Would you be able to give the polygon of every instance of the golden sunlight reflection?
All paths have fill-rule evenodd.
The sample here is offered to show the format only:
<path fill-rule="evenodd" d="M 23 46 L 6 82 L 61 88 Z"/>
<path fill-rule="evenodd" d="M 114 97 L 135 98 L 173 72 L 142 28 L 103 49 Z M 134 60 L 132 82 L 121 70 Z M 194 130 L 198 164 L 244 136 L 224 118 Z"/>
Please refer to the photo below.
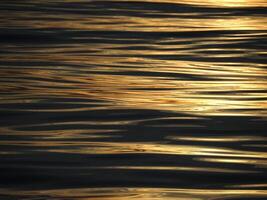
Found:
<path fill-rule="evenodd" d="M 20 195 L 27 198 L 40 195 L 45 196 L 49 196 L 55 198 L 71 198 L 81 200 L 131 200 L 135 199 L 150 200 L 183 200 L 187 199 L 194 200 L 220 199 L 227 198 L 238 198 L 244 196 L 248 198 L 263 197 L 267 194 L 266 190 L 248 189 L 175 189 L 153 188 L 119 188 L 114 187 L 112 188 L 90 188 L 74 189 L 76 188 L 64 189 L 44 190 L 36 192 L 37 191 L 27 191 L 13 190 L 7 191 L 10 193 Z M 0 193 L 4 193 L 1 191 L 0 189 Z"/>
<path fill-rule="evenodd" d="M 103 100 L 111 104 L 93 103 L 99 107 L 88 107 L 91 103 L 83 103 L 84 106 L 79 108 L 67 108 L 57 109 L 61 112 L 72 111 L 79 111 L 91 109 L 98 109 L 110 107 L 123 107 L 128 108 L 133 106 L 137 108 L 144 109 L 151 108 L 161 110 L 179 111 L 185 113 L 201 115 L 244 115 L 251 116 L 260 115 L 263 117 L 267 115 L 267 105 L 265 99 L 265 93 L 261 93 L 266 89 L 267 83 L 265 79 L 267 71 L 262 68 L 257 68 L 248 64 L 247 67 L 230 66 L 211 63 L 208 65 L 204 63 L 194 63 L 179 61 L 167 61 L 154 66 L 150 64 L 144 64 L 142 69 L 134 69 L 130 68 L 126 69 L 119 66 L 115 67 L 102 67 L 98 69 L 90 69 L 91 75 L 79 76 L 71 76 L 68 71 L 65 72 L 51 71 L 49 76 L 51 80 L 56 80 L 61 74 L 61 81 L 57 83 L 58 87 L 67 88 L 63 90 L 56 90 L 47 86 L 47 81 L 39 79 L 38 87 L 43 89 L 38 89 L 34 86 L 27 86 L 31 96 L 36 95 L 36 97 L 44 95 L 50 95 L 65 96 L 66 94 L 78 97 Z M 22 70 L 20 76 L 27 77 L 45 75 L 46 70 Z M 6 89 L 4 84 L 2 90 L 10 90 L 17 85 L 9 83 Z M 101 60 L 91 57 L 90 61 L 97 63 Z M 10 70 L 8 76 L 16 77 L 17 75 Z M 28 108 L 28 110 L 37 111 L 37 110 Z M 150 60 L 142 60 L 146 63 Z M 210 71 L 204 69 L 209 67 Z M 127 73 L 121 76 L 120 73 Z M 191 75 L 193 80 L 189 80 Z M 13 100 L 14 103 L 20 101 L 19 101 Z M 158 77 L 157 73 L 162 76 Z M 124 62 L 122 58 L 120 62 Z M 41 112 L 43 110 L 37 109 Z M 48 109 L 43 111 L 50 111 Z"/>
<path fill-rule="evenodd" d="M 242 164 L 257 165 L 255 166 L 267 168 L 267 160 L 265 159 L 266 160 L 258 159 L 237 159 L 221 158 L 199 158 L 198 160 L 202 161 L 211 162 L 225 163 Z M 267 158 L 266 155 L 265 158 Z"/>
<path fill-rule="evenodd" d="M 26 26 L 44 29 L 45 28 L 62 28 L 62 29 L 70 27 L 70 26 L 75 28 L 78 30 L 87 30 L 92 27 L 91 23 L 95 23 L 93 24 L 94 30 L 103 30 L 107 29 L 115 31 L 119 31 L 122 29 L 125 31 L 161 31 L 165 32 L 172 31 L 176 31 L 178 28 L 182 31 L 192 31 L 196 30 L 201 26 L 203 31 L 205 30 L 260 30 L 267 27 L 267 19 L 265 18 L 255 16 L 247 17 L 233 17 L 213 19 L 191 19 L 189 24 L 187 18 L 178 18 L 182 15 L 180 14 L 175 14 L 174 16 L 170 16 L 167 20 L 165 19 L 163 20 L 159 18 L 150 18 L 144 19 L 140 17 L 133 17 L 123 20 L 125 21 L 123 27 L 120 23 L 115 23 L 116 21 L 121 22 L 121 18 L 115 17 L 110 17 L 111 19 L 103 19 L 99 18 L 93 19 L 86 19 L 81 16 L 80 23 L 73 23 L 70 18 L 70 22 L 62 23 L 57 21 L 53 21 L 48 24 L 47 23 L 43 24 L 37 21 L 27 22 Z M 107 23 L 112 19 L 114 21 L 114 24 Z M 86 37 L 76 37 L 75 39 L 83 39 Z M 13 21 L 14 25 L 19 22 L 14 22 Z M 100 23 L 106 23 L 104 26 Z M 177 15 L 177 19 L 173 17 Z M 22 21 L 19 23 L 24 23 Z"/>
<path fill-rule="evenodd" d="M 238 169 L 238 170 L 222 168 L 196 167 L 192 167 L 180 166 L 176 167 L 168 166 L 111 166 L 107 167 L 94 167 L 91 169 L 98 169 L 96 170 L 106 169 L 110 169 L 129 170 L 147 170 L 152 171 L 150 170 L 169 171 L 184 171 L 195 172 L 218 173 L 257 173 L 257 171 L 242 170 Z"/>
<path fill-rule="evenodd" d="M 206 137 L 199 136 L 197 137 L 169 137 L 170 139 L 175 140 L 180 140 L 202 142 L 236 142 L 253 141 L 266 141 L 267 139 L 266 137 L 254 136 L 224 136 Z"/>
<path fill-rule="evenodd" d="M 258 30 L 267 29 L 267 18 L 255 15 L 241 16 L 227 16 L 223 17 L 217 16 L 209 18 L 204 15 L 203 18 L 199 12 L 192 13 L 182 12 L 165 12 L 163 18 L 157 17 L 148 17 L 152 14 L 158 14 L 157 10 L 150 9 L 146 10 L 144 8 L 143 12 L 149 16 L 143 17 L 138 16 L 123 17 L 114 15 L 107 17 L 100 16 L 92 17 L 86 17 L 82 14 L 77 13 L 74 15 L 64 15 L 64 17 L 58 16 L 59 20 L 50 20 L 49 23 L 34 18 L 36 15 L 36 11 L 28 12 L 16 12 L 16 14 L 11 14 L 6 11 L 3 12 L 8 20 L 5 20 L 6 26 L 11 27 L 21 26 L 22 23 L 24 27 L 40 29 L 53 28 L 69 29 L 71 27 L 77 30 L 96 30 L 139 31 L 149 31 L 153 32 L 162 31 L 180 31 L 198 31 L 201 27 L 201 30 Z M 207 0 L 203 1 L 193 0 L 180 0 L 177 5 L 182 4 L 192 6 L 205 6 L 226 9 L 231 9 L 223 11 L 223 14 L 227 14 L 232 9 L 238 7 L 244 8 L 249 7 L 261 7 L 266 6 L 266 0 Z M 178 3 L 176 0 L 141 0 L 135 1 L 123 0 L 126 2 L 134 3 L 138 2 L 163 3 Z M 45 17 L 52 18 L 55 16 L 50 14 Z M 74 39 L 80 39 L 85 37 L 74 37 Z M 129 9 L 128 11 L 133 12 L 134 10 Z M 65 23 L 61 23 L 63 19 Z M 73 20 L 74 17 L 77 20 Z M 120 9 L 117 10 L 119 13 Z"/>
<path fill-rule="evenodd" d="M 75 142 L 67 141 L 46 141 L 42 142 L 34 141 L 21 141 L 19 142 L 5 141 L 4 140 L 5 144 L 19 146 L 43 146 L 51 147 L 51 149 L 47 151 L 58 152 L 72 153 L 93 154 L 114 154 L 133 153 L 137 153 L 144 154 L 142 153 L 159 154 L 181 155 L 202 156 L 219 156 L 231 158 L 252 158 L 267 159 L 267 153 L 265 152 L 255 151 L 237 150 L 229 148 L 192 145 L 179 145 L 148 143 L 143 143 L 125 142 L 121 143 L 109 142 L 101 143 L 103 142 L 92 142 L 80 141 L 78 146 Z M 79 147 L 77 148 L 72 148 L 62 149 L 52 148 L 59 146 Z"/>
<path fill-rule="evenodd" d="M 266 1 L 264 0 L 204 0 L 200 2 L 201 1 L 195 0 L 180 0 L 179 3 L 183 3 L 197 5 L 201 5 L 225 7 L 244 7 L 257 6 L 261 6 L 266 5 Z M 153 2 L 160 2 L 173 3 L 177 3 L 177 0 L 153 0 Z M 141 1 L 152 2 L 152 0 L 138 0 L 136 1 Z M 132 0 L 123 0 L 129 2 Z"/>
<path fill-rule="evenodd" d="M 218 6 L 237 7 L 248 7 L 257 5 L 258 6 L 266 5 L 266 1 L 264 0 L 215 0 L 217 1 L 212 0 L 205 0 L 204 3 L 205 1 L 208 3 L 206 4 Z"/>

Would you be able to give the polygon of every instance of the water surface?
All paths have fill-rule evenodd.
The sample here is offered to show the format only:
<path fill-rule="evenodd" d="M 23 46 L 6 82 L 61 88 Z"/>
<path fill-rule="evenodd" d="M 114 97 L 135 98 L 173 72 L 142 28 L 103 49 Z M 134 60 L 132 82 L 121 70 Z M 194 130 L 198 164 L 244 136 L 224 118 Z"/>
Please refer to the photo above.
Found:
<path fill-rule="evenodd" d="M 0 198 L 5 199 L 62 199 L 66 200 L 105 199 L 119 199 L 214 200 L 267 199 L 267 154 L 266 150 L 267 110 L 267 2 L 263 0 L 180 0 L 116 0 L 97 1 L 93 0 L 41 0 L 13 1 L 1 0 L 0 5 L 0 114 Z"/>

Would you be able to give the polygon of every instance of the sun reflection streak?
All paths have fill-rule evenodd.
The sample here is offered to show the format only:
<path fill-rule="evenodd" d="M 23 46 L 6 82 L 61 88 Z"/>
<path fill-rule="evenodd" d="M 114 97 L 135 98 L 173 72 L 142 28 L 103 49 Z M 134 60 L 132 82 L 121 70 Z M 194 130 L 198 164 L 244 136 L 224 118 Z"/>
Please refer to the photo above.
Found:
<path fill-rule="evenodd" d="M 58 198 L 73 198 L 81 200 L 87 200 L 91 199 L 95 200 L 108 199 L 113 200 L 121 199 L 126 200 L 137 199 L 149 200 L 153 199 L 158 200 L 164 199 L 169 200 L 182 200 L 186 199 L 195 200 L 205 200 L 210 199 L 212 200 L 224 198 L 236 198 L 244 196 L 253 198 L 258 197 L 263 197 L 267 195 L 266 191 L 262 190 L 248 189 L 207 189 L 173 189 L 151 188 L 122 188 L 114 187 L 112 188 L 97 188 L 75 189 L 75 188 L 60 190 L 44 190 L 39 192 L 31 191 L 18 191 L 10 190 L 9 192 L 14 194 L 21 195 L 25 197 L 38 196 L 38 195 L 43 196 L 47 195 L 51 197 Z M 1 191 L 0 189 L 0 193 L 4 193 Z"/>

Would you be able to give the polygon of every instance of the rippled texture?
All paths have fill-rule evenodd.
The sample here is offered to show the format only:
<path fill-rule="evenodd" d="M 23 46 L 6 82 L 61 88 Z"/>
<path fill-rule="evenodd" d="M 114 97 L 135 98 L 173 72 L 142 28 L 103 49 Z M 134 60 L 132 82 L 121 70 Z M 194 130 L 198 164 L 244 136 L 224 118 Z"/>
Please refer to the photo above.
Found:
<path fill-rule="evenodd" d="M 0 197 L 5 200 L 24 199 L 81 200 L 90 199 L 119 199 L 214 200 L 267 199 L 267 154 L 266 150 L 267 112 L 267 2 L 263 0 L 180 0 L 128 0 L 107 1 L 73 0 L 41 0 L 13 1 L 1 0 L 0 5 L 0 42 L 1 46 L 0 63 L 0 133 Z"/>

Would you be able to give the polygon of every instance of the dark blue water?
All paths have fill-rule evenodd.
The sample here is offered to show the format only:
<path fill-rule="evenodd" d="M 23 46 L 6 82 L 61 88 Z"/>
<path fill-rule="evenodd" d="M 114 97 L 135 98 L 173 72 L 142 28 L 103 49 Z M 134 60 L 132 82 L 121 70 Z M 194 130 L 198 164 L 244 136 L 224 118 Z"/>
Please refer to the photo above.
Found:
<path fill-rule="evenodd" d="M 93 1 L 87 0 L 41 0 L 9 1 L 1 0 L 0 6 L 0 199 L 7 200 L 25 199 L 34 200 L 83 200 L 92 199 L 133 200 L 137 199 L 146 200 L 260 200 L 267 199 L 267 151 L 267 2 L 263 0 L 222 0 L 212 1 L 180 0 Z"/>

